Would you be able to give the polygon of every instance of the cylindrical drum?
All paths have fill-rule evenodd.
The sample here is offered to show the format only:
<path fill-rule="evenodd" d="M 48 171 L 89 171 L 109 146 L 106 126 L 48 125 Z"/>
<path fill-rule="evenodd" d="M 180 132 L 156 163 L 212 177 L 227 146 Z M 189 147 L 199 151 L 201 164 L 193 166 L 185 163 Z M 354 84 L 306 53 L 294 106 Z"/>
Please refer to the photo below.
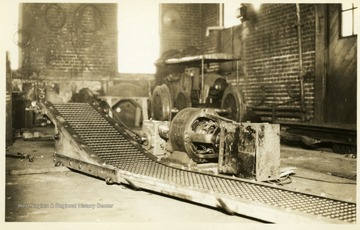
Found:
<path fill-rule="evenodd" d="M 219 129 L 218 114 L 212 109 L 189 108 L 185 108 L 176 115 L 171 123 L 169 133 L 169 140 L 174 151 L 179 151 L 186 152 L 190 158 L 196 162 L 205 162 L 209 160 L 218 157 L 217 145 L 218 141 Z"/>

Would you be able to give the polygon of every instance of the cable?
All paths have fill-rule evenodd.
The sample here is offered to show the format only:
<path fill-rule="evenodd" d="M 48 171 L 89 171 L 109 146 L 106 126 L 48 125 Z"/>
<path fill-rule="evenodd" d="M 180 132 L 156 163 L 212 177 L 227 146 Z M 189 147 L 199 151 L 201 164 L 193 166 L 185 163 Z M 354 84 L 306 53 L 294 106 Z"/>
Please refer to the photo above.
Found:
<path fill-rule="evenodd" d="M 290 174 L 288 174 L 283 177 L 279 179 L 275 180 L 268 181 L 268 183 L 272 183 L 277 185 L 281 185 L 281 186 L 292 183 L 292 178 L 291 180 Z"/>
<path fill-rule="evenodd" d="M 75 16 L 77 20 L 74 21 L 75 24 L 77 29 L 83 31 L 81 32 L 93 33 L 102 28 L 105 24 L 103 20 L 103 16 L 101 10 L 93 4 L 83 4 L 79 6 L 75 12 Z M 86 8 L 90 8 L 94 13 L 95 20 L 95 24 L 94 28 L 87 28 L 82 22 L 83 16 Z"/>
<path fill-rule="evenodd" d="M 106 25 L 104 22 L 102 13 L 101 13 L 100 9 L 93 4 L 81 4 L 75 11 L 73 17 L 73 30 L 76 37 L 83 40 L 84 35 L 91 36 L 92 36 L 91 40 L 94 40 L 95 33 L 99 30 Z M 92 13 L 93 11 L 93 16 L 91 21 L 95 24 L 93 27 L 91 25 L 85 26 L 87 24 L 82 22 L 84 22 L 84 15 L 85 11 L 87 8 L 91 9 Z M 82 40 L 82 47 L 86 47 L 88 46 L 84 46 L 84 42 Z M 93 42 L 89 42 L 89 44 L 93 44 Z"/>
<path fill-rule="evenodd" d="M 83 35 L 86 33 L 86 35 L 91 34 L 92 37 L 90 39 L 89 44 L 93 44 L 94 42 L 93 41 L 95 36 L 95 32 L 103 27 L 104 27 L 105 23 L 104 23 L 102 14 L 99 8 L 98 8 L 93 4 L 81 4 L 75 11 L 73 14 L 73 23 L 72 21 L 73 29 L 71 33 L 70 32 L 71 39 L 71 43 L 77 57 L 86 68 L 95 76 L 96 76 L 96 74 L 93 69 L 89 66 L 87 62 L 84 61 L 80 54 L 78 50 L 78 48 L 84 48 L 88 47 L 84 41 Z M 92 29 L 86 28 L 82 23 L 83 16 L 86 8 L 90 8 L 93 10 L 95 19 L 95 27 Z"/>
<path fill-rule="evenodd" d="M 324 180 L 313 178 L 298 176 L 293 175 L 293 177 L 304 179 L 316 181 L 328 183 L 339 184 L 352 184 L 356 185 L 356 181 L 355 183 L 353 182 L 340 182 L 330 181 Z"/>
<path fill-rule="evenodd" d="M 53 31 L 62 29 L 64 27 L 66 20 L 66 15 L 64 9 L 59 6 L 60 5 L 55 3 L 53 4 L 48 5 L 45 11 L 45 22 L 49 29 Z M 51 9 L 55 9 L 58 15 L 55 15 L 58 17 L 53 17 L 57 19 L 59 18 L 59 15 L 61 19 L 60 23 L 55 22 L 51 22 L 51 20 L 48 20 L 52 17 L 49 17 L 49 12 Z"/>
<path fill-rule="evenodd" d="M 19 30 L 15 32 L 13 36 L 13 40 L 16 45 L 21 48 L 25 48 L 29 46 L 31 42 L 30 34 L 29 31 L 23 29 L 19 29 Z M 19 41 L 19 38 L 21 38 L 21 41 Z"/>
<path fill-rule="evenodd" d="M 292 177 L 300 178 L 303 179 L 316 181 L 320 182 L 336 184 L 348 184 L 355 185 L 358 183 L 354 182 L 339 182 L 324 180 L 314 178 L 304 177 L 300 176 L 292 175 Z M 270 183 L 274 183 L 278 185 L 283 185 L 292 183 L 292 178 L 291 180 L 290 174 L 289 174 L 284 177 L 277 180 L 267 181 Z"/>

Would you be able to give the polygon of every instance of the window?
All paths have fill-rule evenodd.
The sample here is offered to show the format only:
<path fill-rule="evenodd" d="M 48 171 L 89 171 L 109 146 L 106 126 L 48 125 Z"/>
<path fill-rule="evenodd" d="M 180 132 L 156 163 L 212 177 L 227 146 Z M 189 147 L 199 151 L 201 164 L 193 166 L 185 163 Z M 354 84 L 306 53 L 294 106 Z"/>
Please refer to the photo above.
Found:
<path fill-rule="evenodd" d="M 358 34 L 358 29 L 359 25 L 358 24 L 359 12 L 357 2 L 355 3 L 344 3 L 342 4 L 341 17 L 341 36 L 343 37 L 352 36 Z"/>
<path fill-rule="evenodd" d="M 156 69 L 154 63 L 159 57 L 160 48 L 159 29 L 159 5 L 158 1 L 137 0 L 137 1 L 124 0 L 118 2 L 118 72 L 123 73 L 143 73 L 150 74 L 155 73 Z"/>

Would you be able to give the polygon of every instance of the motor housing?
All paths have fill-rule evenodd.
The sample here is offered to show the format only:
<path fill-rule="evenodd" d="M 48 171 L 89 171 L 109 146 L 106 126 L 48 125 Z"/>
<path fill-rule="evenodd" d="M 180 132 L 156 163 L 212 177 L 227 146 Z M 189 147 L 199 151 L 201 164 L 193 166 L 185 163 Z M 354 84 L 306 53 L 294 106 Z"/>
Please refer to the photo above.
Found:
<path fill-rule="evenodd" d="M 169 132 L 169 142 L 174 152 L 175 151 L 179 151 L 186 152 L 191 159 L 198 163 L 206 162 L 212 159 L 218 158 L 219 136 L 220 131 L 219 126 L 219 120 L 220 118 L 214 109 L 185 108 L 176 115 L 170 125 Z"/>

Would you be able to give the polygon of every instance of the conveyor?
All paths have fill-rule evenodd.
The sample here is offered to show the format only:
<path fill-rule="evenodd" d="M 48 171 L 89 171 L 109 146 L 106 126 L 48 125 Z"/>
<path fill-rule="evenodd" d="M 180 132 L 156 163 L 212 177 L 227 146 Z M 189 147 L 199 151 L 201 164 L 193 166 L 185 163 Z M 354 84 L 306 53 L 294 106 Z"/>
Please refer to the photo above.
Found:
<path fill-rule="evenodd" d="M 270 184 L 217 174 L 178 168 L 167 165 L 161 162 L 133 139 L 122 125 L 111 118 L 108 111 L 104 112 L 104 108 L 95 103 L 91 105 L 87 103 L 62 103 L 54 104 L 44 101 L 39 103 L 41 109 L 55 125 L 56 130 L 55 141 L 56 154 L 54 158 L 55 162 L 75 170 L 104 179 L 108 183 L 125 183 L 136 189 L 145 189 L 179 198 L 212 207 L 219 208 L 230 214 L 238 214 L 265 221 L 277 223 L 311 223 L 315 222 L 336 223 L 356 223 L 356 203 L 349 202 L 303 193 L 282 188 Z"/>

